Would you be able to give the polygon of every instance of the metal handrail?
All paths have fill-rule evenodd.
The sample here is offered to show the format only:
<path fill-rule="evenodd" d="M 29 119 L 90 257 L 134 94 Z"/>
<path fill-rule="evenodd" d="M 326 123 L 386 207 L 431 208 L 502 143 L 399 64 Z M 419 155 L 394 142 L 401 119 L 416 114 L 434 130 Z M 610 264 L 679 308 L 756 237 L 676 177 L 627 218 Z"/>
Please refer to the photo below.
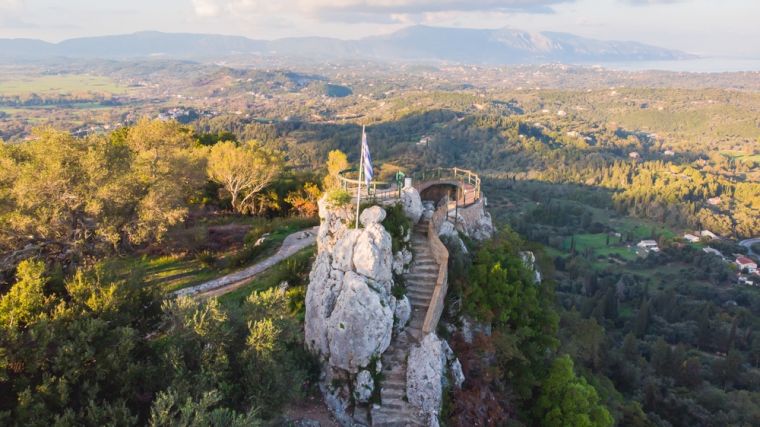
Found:
<path fill-rule="evenodd" d="M 457 181 L 472 185 L 475 189 L 470 191 L 475 194 L 474 201 L 481 199 L 481 179 L 479 175 L 469 170 L 456 167 L 450 168 L 440 168 L 427 169 L 413 173 L 412 175 L 413 179 L 424 182 L 453 177 Z"/>
<path fill-rule="evenodd" d="M 449 178 L 453 178 L 456 181 L 466 184 L 471 185 L 473 189 L 463 191 L 462 196 L 466 202 L 468 196 L 473 196 L 472 204 L 481 198 L 481 179 L 479 175 L 469 170 L 456 167 L 451 168 L 436 168 L 419 171 L 412 174 L 413 179 L 421 183 Z M 377 200 L 393 199 L 400 198 L 401 193 L 399 187 L 395 182 L 371 181 L 368 186 L 361 182 L 362 196 Z M 338 179 L 342 189 L 355 195 L 356 190 L 360 187 L 360 180 L 348 176 L 351 174 L 356 174 L 358 178 L 358 171 L 354 169 L 346 169 L 338 173 Z"/>
<path fill-rule="evenodd" d="M 400 194 L 398 186 L 394 182 L 372 181 L 367 185 L 364 181 L 348 177 L 352 173 L 359 173 L 354 169 L 348 169 L 339 172 L 338 179 L 342 189 L 355 195 L 355 193 L 361 186 L 362 192 L 362 197 L 366 197 L 370 199 L 380 200 L 400 198 Z"/>

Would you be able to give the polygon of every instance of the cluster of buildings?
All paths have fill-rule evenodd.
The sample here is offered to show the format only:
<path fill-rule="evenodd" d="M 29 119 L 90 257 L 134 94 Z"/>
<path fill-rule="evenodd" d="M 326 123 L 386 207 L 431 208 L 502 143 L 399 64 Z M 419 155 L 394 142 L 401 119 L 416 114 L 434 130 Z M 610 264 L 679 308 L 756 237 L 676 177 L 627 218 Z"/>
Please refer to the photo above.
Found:
<path fill-rule="evenodd" d="M 747 256 L 740 254 L 735 254 L 731 257 L 727 257 L 721 251 L 709 246 L 707 246 L 701 249 L 705 253 L 714 255 L 721 258 L 724 262 L 735 265 L 737 272 L 737 279 L 738 283 L 753 286 L 760 286 L 760 270 L 756 261 Z M 721 237 L 708 230 L 704 230 L 697 232 L 684 234 L 683 238 L 690 243 L 694 243 L 703 242 L 709 240 L 719 240 Z M 639 251 L 644 254 L 661 252 L 656 240 L 642 240 L 636 245 Z"/>

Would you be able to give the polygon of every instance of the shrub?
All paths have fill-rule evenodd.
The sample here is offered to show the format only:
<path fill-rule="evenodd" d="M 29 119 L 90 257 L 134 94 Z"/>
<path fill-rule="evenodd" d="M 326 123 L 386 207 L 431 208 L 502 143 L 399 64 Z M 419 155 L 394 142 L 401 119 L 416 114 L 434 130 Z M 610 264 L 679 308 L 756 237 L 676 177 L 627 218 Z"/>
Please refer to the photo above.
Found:
<path fill-rule="evenodd" d="M 334 189 L 329 191 L 327 195 L 327 200 L 332 206 L 339 207 L 344 206 L 350 203 L 353 197 L 346 191 L 342 189 Z"/>
<path fill-rule="evenodd" d="M 385 208 L 386 216 L 382 224 L 391 236 L 392 240 L 392 248 L 393 254 L 402 249 L 408 244 L 404 240 L 412 226 L 411 220 L 405 215 L 402 204 L 396 204 Z"/>
<path fill-rule="evenodd" d="M 205 267 L 210 269 L 214 267 L 217 261 L 215 255 L 211 251 L 207 250 L 203 250 L 195 253 L 195 259 Z"/>

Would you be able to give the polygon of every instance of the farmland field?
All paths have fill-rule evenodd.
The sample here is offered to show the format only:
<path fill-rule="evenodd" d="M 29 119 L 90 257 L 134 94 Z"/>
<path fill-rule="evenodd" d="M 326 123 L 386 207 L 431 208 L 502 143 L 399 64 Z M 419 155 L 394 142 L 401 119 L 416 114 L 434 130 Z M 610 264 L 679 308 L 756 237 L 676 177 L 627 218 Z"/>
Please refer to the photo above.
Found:
<path fill-rule="evenodd" d="M 26 77 L 22 76 L 11 76 L 0 79 L 0 96 L 19 96 L 31 94 L 44 95 L 49 95 L 93 92 L 97 93 L 120 94 L 126 93 L 127 88 L 106 77 L 83 74 L 67 74 L 63 75 L 53 75 Z"/>

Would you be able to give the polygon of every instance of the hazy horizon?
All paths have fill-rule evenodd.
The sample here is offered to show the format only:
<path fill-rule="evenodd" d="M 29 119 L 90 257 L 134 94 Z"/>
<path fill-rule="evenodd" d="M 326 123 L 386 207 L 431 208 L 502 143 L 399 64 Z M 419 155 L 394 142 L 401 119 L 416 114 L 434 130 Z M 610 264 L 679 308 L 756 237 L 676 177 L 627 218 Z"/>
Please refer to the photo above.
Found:
<path fill-rule="evenodd" d="M 760 14 L 760 3 L 749 0 L 730 0 L 718 3 L 705 0 L 495 0 L 392 0 L 287 0 L 272 4 L 258 0 L 168 0 L 160 3 L 141 0 L 115 5 L 89 0 L 72 0 L 61 6 L 50 0 L 0 0 L 0 38 L 31 38 L 54 42 L 74 38 L 151 31 L 234 35 L 257 39 L 271 39 L 314 36 L 352 39 L 385 34 L 413 25 L 468 28 L 511 28 L 534 32 L 543 31 L 564 32 L 601 40 L 634 41 L 709 57 L 760 58 L 760 45 L 747 42 L 760 38 L 760 28 L 753 19 Z"/>

